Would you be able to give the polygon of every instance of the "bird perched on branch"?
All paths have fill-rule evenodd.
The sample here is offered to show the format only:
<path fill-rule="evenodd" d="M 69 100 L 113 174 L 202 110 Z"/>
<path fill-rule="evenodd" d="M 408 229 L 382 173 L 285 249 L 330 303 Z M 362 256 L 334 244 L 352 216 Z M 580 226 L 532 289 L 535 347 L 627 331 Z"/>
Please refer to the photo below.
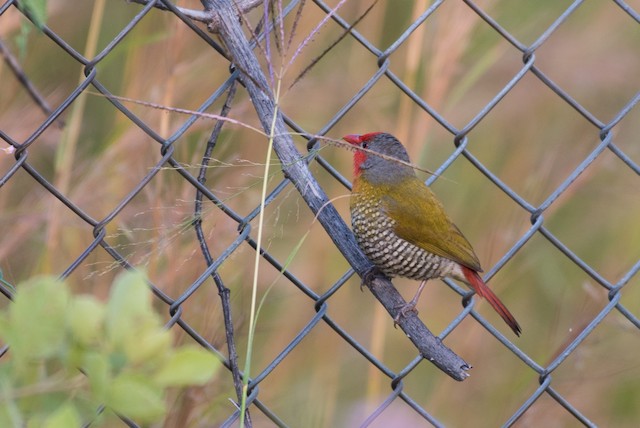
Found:
<path fill-rule="evenodd" d="M 411 301 L 401 308 L 395 321 L 414 309 L 427 280 L 437 278 L 450 277 L 468 284 L 479 296 L 484 297 L 515 333 L 519 337 L 521 329 L 514 317 L 500 300 L 488 287 L 478 273 L 482 271 L 479 261 L 470 244 L 446 213 L 443 207 L 434 194 L 415 174 L 404 146 L 393 136 L 387 133 L 375 132 L 362 135 L 347 135 L 342 139 L 355 146 L 354 163 L 354 179 L 350 206 L 353 231 L 362 250 L 378 269 L 388 277 L 400 276 L 421 281 L 418 291 Z"/>

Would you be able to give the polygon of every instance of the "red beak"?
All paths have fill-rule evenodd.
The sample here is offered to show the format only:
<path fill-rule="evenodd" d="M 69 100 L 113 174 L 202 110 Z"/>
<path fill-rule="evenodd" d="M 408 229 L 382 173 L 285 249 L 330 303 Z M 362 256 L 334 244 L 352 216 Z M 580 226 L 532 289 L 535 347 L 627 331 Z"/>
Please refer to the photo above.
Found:
<path fill-rule="evenodd" d="M 355 145 L 359 145 L 362 141 L 362 139 L 361 135 L 354 134 L 350 134 L 343 137 L 341 138 L 351 144 Z"/>

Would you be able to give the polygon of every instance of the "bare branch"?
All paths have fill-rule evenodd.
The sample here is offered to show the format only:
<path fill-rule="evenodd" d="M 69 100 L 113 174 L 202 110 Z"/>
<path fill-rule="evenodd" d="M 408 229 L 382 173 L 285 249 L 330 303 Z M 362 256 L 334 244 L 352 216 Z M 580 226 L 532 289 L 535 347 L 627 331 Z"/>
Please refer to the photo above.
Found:
<path fill-rule="evenodd" d="M 195 21 L 207 24 L 208 30 L 217 34 L 220 23 L 217 13 L 211 9 L 202 11 L 180 7 L 176 8 L 187 17 Z M 234 3 L 238 11 L 243 14 L 248 12 L 262 3 L 262 0 L 235 0 Z M 126 0 L 127 2 L 145 5 L 149 3 L 149 0 Z M 158 9 L 166 11 L 169 10 L 163 3 L 158 3 L 154 6 Z"/>
<path fill-rule="evenodd" d="M 334 243 L 358 274 L 364 278 L 374 267 L 358 246 L 352 233 L 331 203 L 327 204 L 328 198 L 310 172 L 306 163 L 300 161 L 302 156 L 293 143 L 271 93 L 260 88 L 268 87 L 267 80 L 235 16 L 236 8 L 231 0 L 209 0 L 220 17 L 219 34 L 242 73 L 241 76 L 264 129 L 268 132 L 273 131 L 273 147 L 283 166 L 283 172 L 300 193 L 312 212 L 318 215 L 318 219 Z M 470 366 L 432 334 L 415 313 L 411 312 L 406 316 L 400 318 L 398 324 L 417 348 L 423 357 L 457 380 L 462 381 L 468 376 L 467 370 Z M 375 296 L 393 317 L 397 316 L 398 307 L 406 302 L 388 279 L 379 277 L 366 283 Z"/>

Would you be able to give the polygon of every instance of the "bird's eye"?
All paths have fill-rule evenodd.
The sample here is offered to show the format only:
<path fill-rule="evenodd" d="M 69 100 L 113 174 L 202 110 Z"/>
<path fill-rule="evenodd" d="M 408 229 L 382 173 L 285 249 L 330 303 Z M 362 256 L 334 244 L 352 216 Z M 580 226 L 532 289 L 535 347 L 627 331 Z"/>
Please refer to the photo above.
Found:
<path fill-rule="evenodd" d="M 363 148 L 367 149 L 368 145 L 368 144 L 367 142 L 363 142 L 361 146 Z"/>

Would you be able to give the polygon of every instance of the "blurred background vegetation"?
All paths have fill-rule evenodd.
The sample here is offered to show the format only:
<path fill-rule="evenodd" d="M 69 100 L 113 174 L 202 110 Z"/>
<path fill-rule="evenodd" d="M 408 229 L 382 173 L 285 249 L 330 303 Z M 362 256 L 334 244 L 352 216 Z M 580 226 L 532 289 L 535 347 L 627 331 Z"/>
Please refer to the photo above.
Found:
<path fill-rule="evenodd" d="M 599 130 L 530 73 L 469 133 L 468 151 L 533 206 L 541 205 L 599 143 Z M 460 1 L 447 1 L 390 56 L 390 69 L 456 128 L 464 128 L 522 67 L 522 54 Z M 91 88 L 63 114 L 65 126 L 50 126 L 29 149 L 29 163 L 94 219 L 103 219 L 161 158 L 159 145 Z M 585 1 L 535 52 L 537 67 L 605 124 L 610 121 L 640 92 L 640 25 L 613 2 Z M 260 399 L 291 426 L 356 426 L 389 395 L 389 380 L 324 324 L 320 324 L 260 385 Z M 540 365 L 547 366 L 608 303 L 607 291 L 538 233 L 491 280 L 490 285 L 518 318 L 524 334 L 515 344 Z M 176 108 L 196 110 L 229 76 L 228 64 L 174 15 L 154 9 L 97 65 L 99 81 L 116 95 Z M 640 181 L 636 173 L 607 150 L 543 213 L 547 229 L 610 283 L 616 284 L 640 259 Z M 491 427 L 504 423 L 538 387 L 538 375 L 469 317 L 447 337 L 446 344 L 474 366 L 471 378 L 459 384 L 424 361 L 404 381 L 404 388 L 417 402 L 445 425 Z M 196 190 L 168 166 L 109 224 L 107 241 L 136 265 L 144 265 L 152 281 L 171 297 L 178 297 L 206 268 L 190 223 Z M 279 101 L 283 112 L 311 133 L 317 133 L 378 70 L 377 58 L 351 37 L 343 39 L 292 87 L 294 81 L 344 30 L 329 20 L 296 57 L 293 53 L 327 14 L 308 1 L 293 34 L 292 49 L 280 53 L 272 43 L 268 62 L 262 49 L 256 52 L 264 64 L 272 63 L 284 90 Z M 93 240 L 92 229 L 21 169 L 0 190 L 0 266 L 5 281 L 15 284 L 39 274 L 61 274 Z M 637 328 L 614 310 L 553 374 L 553 388 L 597 425 L 631 427 L 640 421 L 640 336 Z M 531 216 L 461 156 L 432 186 L 478 253 L 486 272 L 529 230 Z M 391 131 L 404 142 L 416 164 L 434 171 L 454 152 L 453 136 L 384 76 L 328 134 L 331 138 L 379 130 Z M 292 186 L 266 208 L 264 246 L 283 263 L 301 245 L 288 269 L 318 294 L 326 292 L 349 267 Z M 0 39 L 14 52 L 28 77 L 55 109 L 83 79 L 82 66 L 29 23 L 14 7 L 0 16 Z M 258 205 L 267 141 L 262 134 L 228 123 L 213 154 L 206 185 L 243 217 Z M 393 371 L 402 370 L 417 353 L 367 290 L 361 292 L 355 276 L 329 300 L 329 315 Z M 314 302 L 264 262 L 259 276 L 260 298 L 269 290 L 257 323 L 252 374 L 264 369 L 314 315 Z M 47 26 L 90 59 L 103 50 L 142 7 L 122 1 L 59 1 L 49 1 Z M 483 0 L 475 3 L 526 46 L 532 44 L 572 3 L 568 1 L 530 1 Z M 234 412 L 228 397 L 235 397 L 230 377 L 219 376 L 215 383 L 175 396 L 167 426 L 211 426 Z M 0 130 L 22 143 L 46 119 L 4 63 L 0 63 Z M 355 28 L 381 50 L 387 49 L 430 4 L 425 0 L 379 1 Z M 245 352 L 254 251 L 245 244 L 222 265 L 220 273 L 231 293 L 241 361 Z M 184 319 L 220 349 L 226 349 L 218 292 L 212 284 L 201 288 L 184 304 Z M 119 266 L 99 247 L 68 278 L 76 290 L 105 297 Z M 433 281 L 419 303 L 420 317 L 437 334 L 460 312 L 460 297 L 439 281 Z M 175 144 L 176 158 L 196 176 L 213 122 L 203 117 Z M 521 418 L 517 426 L 578 426 L 579 422 L 548 395 L 542 395 Z M 208 242 L 215 258 L 237 237 L 237 224 L 209 203 L 203 220 Z M 636 106 L 614 129 L 614 143 L 636 163 L 640 162 L 640 111 Z M 187 119 L 186 115 L 133 103 L 124 103 L 163 137 L 170 137 Z M 427 424 L 398 399 L 373 426 L 421 426 Z M 348 191 L 314 162 L 312 171 L 348 222 Z M 322 144 L 321 155 L 349 178 L 352 154 L 338 146 Z M 259 127 L 250 99 L 239 89 L 230 117 Z M 640 313 L 640 279 L 637 274 L 624 289 L 621 302 L 637 317 Z M 338 14 L 353 23 L 373 1 L 347 1 Z M 506 334 L 510 334 L 486 303 L 479 302 L 477 310 Z M 399 279 L 394 282 L 406 298 L 412 296 L 418 283 Z M 15 163 L 13 157 L 0 152 L 1 176 Z M 270 189 L 282 179 L 278 164 L 273 164 Z M 263 12 L 258 7 L 246 19 L 255 26 Z M 291 35 L 295 13 L 286 18 L 285 39 Z M 176 2 L 182 7 L 200 9 L 198 0 Z M 258 411 L 252 412 L 256 426 L 268 425 Z M 299 149 L 306 153 L 305 140 L 296 136 Z M 208 111 L 219 113 L 221 100 Z"/>

